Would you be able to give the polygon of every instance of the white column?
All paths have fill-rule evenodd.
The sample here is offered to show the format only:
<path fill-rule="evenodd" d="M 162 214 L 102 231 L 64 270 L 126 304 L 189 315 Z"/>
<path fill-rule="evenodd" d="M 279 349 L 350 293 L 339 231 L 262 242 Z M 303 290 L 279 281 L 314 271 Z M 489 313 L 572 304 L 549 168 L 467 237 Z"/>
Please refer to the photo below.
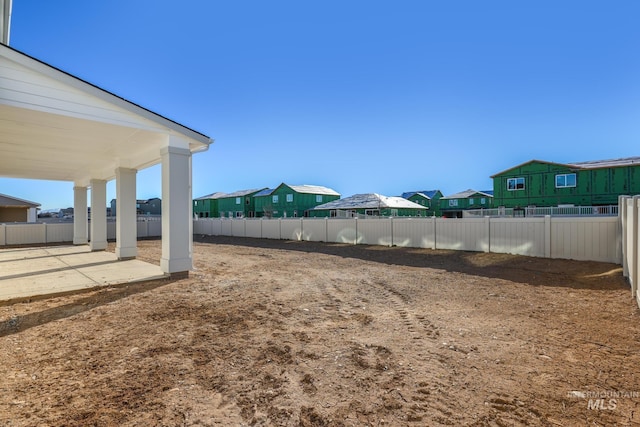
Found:
<path fill-rule="evenodd" d="M 137 221 L 136 198 L 136 169 L 118 168 L 116 170 L 116 254 L 119 259 L 130 259 L 137 257 Z"/>
<path fill-rule="evenodd" d="M 90 247 L 92 251 L 96 251 L 105 250 L 107 247 L 107 235 L 106 212 L 106 181 L 93 179 L 90 181 L 91 189 L 91 200 L 90 243 Z"/>
<path fill-rule="evenodd" d="M 170 146 L 161 149 L 162 167 L 162 248 L 161 267 L 164 272 L 169 274 L 187 272 L 192 269 L 192 205 L 191 174 L 191 152 L 187 149 Z"/>
<path fill-rule="evenodd" d="M 87 187 L 80 187 L 76 186 L 74 189 L 74 231 L 73 244 L 78 245 L 87 244 L 88 240 L 88 226 L 87 203 Z"/>

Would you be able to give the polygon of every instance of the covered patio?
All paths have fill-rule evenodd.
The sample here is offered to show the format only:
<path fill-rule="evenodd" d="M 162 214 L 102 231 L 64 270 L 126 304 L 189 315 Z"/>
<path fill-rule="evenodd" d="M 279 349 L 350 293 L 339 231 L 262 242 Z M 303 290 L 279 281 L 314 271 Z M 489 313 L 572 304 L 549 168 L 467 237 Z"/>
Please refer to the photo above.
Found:
<path fill-rule="evenodd" d="M 192 267 L 192 224 L 191 155 L 207 150 L 212 141 L 209 137 L 164 117 L 5 45 L 0 44 L 0 163 L 0 177 L 70 181 L 74 183 L 74 245 L 86 245 L 87 252 L 103 251 L 107 248 L 106 187 L 108 181 L 115 179 L 117 210 L 115 260 L 133 260 L 137 254 L 136 175 L 139 170 L 161 163 L 162 195 L 162 252 L 159 271 L 165 275 L 185 275 Z"/>

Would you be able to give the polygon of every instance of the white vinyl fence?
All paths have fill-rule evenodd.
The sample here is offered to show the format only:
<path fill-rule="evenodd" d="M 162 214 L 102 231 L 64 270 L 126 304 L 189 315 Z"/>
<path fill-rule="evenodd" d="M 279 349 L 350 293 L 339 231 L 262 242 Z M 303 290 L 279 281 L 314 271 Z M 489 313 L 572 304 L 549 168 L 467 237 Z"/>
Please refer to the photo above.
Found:
<path fill-rule="evenodd" d="M 194 234 L 359 244 L 506 253 L 540 257 L 598 261 L 623 264 L 625 273 L 631 283 L 634 296 L 638 278 L 638 197 L 621 199 L 621 217 L 586 217 L 476 218 L 449 219 L 439 218 L 383 218 L 367 219 L 345 218 L 237 219 L 203 218 L 192 221 Z M 27 244 L 44 244 L 73 241 L 73 223 L 39 224 L 0 224 L 0 246 Z M 143 220 L 137 224 L 139 238 L 160 236 L 162 229 L 161 220 Z M 115 222 L 107 222 L 107 236 L 111 241 L 116 237 Z"/>
<path fill-rule="evenodd" d="M 640 293 L 637 292 L 640 278 L 638 276 L 639 272 L 638 269 L 640 253 L 638 234 L 640 230 L 639 228 L 640 214 L 640 196 L 621 196 L 619 205 L 620 207 L 620 213 L 619 220 L 621 224 L 621 232 L 622 242 L 621 244 L 623 273 L 630 285 L 632 295 L 637 301 L 640 307 Z"/>
<path fill-rule="evenodd" d="M 506 253 L 540 257 L 598 261 L 620 264 L 622 259 L 620 221 L 618 217 L 564 217 L 558 218 L 547 216 L 527 218 L 469 218 L 455 219 L 433 218 L 384 218 L 368 219 L 346 218 L 238 219 L 207 218 L 194 220 L 193 227 L 194 234 L 325 242 L 458 250 Z"/>
<path fill-rule="evenodd" d="M 13 223 L 6 224 L 0 223 L 0 246 L 17 245 L 61 243 L 69 242 L 73 241 L 74 226 L 72 222 L 62 222 L 60 223 Z M 159 218 L 146 218 L 140 217 L 137 223 L 137 234 L 138 238 L 152 237 L 157 237 L 161 236 L 162 224 Z M 115 240 L 116 236 L 116 225 L 115 221 L 107 221 L 107 239 L 111 240 Z M 90 226 L 89 228 L 89 239 L 90 237 Z"/>

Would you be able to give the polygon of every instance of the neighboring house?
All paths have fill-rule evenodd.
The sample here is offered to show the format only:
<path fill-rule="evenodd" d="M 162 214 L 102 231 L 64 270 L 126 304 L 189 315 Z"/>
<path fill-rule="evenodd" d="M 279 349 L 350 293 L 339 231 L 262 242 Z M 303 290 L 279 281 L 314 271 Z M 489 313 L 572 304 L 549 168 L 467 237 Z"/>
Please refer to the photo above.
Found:
<path fill-rule="evenodd" d="M 320 205 L 310 210 L 309 216 L 316 217 L 344 217 L 367 216 L 427 216 L 428 208 L 401 197 L 389 197 L 373 193 L 359 194 Z"/>
<path fill-rule="evenodd" d="M 41 205 L 37 203 L 17 198 L 3 194 L 0 194 L 0 222 L 28 222 L 32 223 L 37 221 L 37 210 Z"/>
<path fill-rule="evenodd" d="M 252 218 L 256 216 L 255 200 L 253 196 L 264 189 L 250 189 L 248 190 L 242 190 L 227 194 L 218 195 L 216 198 L 220 217 L 235 218 Z"/>
<path fill-rule="evenodd" d="M 160 198 L 152 198 L 147 200 L 140 199 L 136 200 L 136 207 L 137 215 L 161 215 L 161 211 L 162 205 Z M 110 210 L 108 207 L 108 211 L 112 216 L 116 216 L 117 210 L 117 199 L 112 199 L 110 203 Z"/>
<path fill-rule="evenodd" d="M 257 216 L 272 218 L 309 216 L 309 210 L 317 206 L 340 198 L 340 194 L 329 188 L 321 186 L 311 185 L 290 185 L 283 183 L 274 189 L 266 189 L 258 193 L 254 197 Z"/>
<path fill-rule="evenodd" d="M 640 157 L 626 158 L 565 164 L 534 160 L 519 165 L 492 176 L 494 189 L 494 206 L 511 208 L 563 206 L 561 205 L 588 206 L 617 205 L 619 195 L 632 195 L 640 193 Z"/>
<path fill-rule="evenodd" d="M 218 217 L 220 216 L 218 204 L 218 198 L 223 196 L 226 194 L 221 192 L 217 192 L 209 195 L 203 196 L 193 200 L 193 213 L 196 217 L 201 218 Z"/>
<path fill-rule="evenodd" d="M 162 211 L 162 203 L 160 198 L 152 198 L 147 200 L 136 200 L 137 215 L 161 215 Z"/>
<path fill-rule="evenodd" d="M 439 200 L 443 195 L 440 190 L 424 190 L 422 191 L 416 191 L 406 192 L 402 194 L 402 197 L 413 202 L 428 208 L 427 216 L 440 216 L 440 207 Z"/>
<path fill-rule="evenodd" d="M 485 191 L 480 191 L 469 189 L 468 190 L 440 198 L 440 210 L 443 216 L 449 218 L 462 218 L 464 210 L 492 208 L 494 204 L 493 201 L 493 191 L 489 190 Z"/>

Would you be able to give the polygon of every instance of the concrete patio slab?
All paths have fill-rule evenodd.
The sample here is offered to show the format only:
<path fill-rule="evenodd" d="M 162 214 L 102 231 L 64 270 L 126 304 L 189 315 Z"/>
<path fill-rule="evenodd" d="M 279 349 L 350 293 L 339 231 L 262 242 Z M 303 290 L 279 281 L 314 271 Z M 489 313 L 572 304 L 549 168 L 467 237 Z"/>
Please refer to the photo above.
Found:
<path fill-rule="evenodd" d="M 0 301 L 4 301 L 92 288 L 151 280 L 167 277 L 158 266 L 134 259 L 123 261 L 118 260 L 115 254 L 103 251 L 91 252 L 88 245 L 80 246 L 61 246 L 30 248 L 13 248 L 0 250 Z"/>

